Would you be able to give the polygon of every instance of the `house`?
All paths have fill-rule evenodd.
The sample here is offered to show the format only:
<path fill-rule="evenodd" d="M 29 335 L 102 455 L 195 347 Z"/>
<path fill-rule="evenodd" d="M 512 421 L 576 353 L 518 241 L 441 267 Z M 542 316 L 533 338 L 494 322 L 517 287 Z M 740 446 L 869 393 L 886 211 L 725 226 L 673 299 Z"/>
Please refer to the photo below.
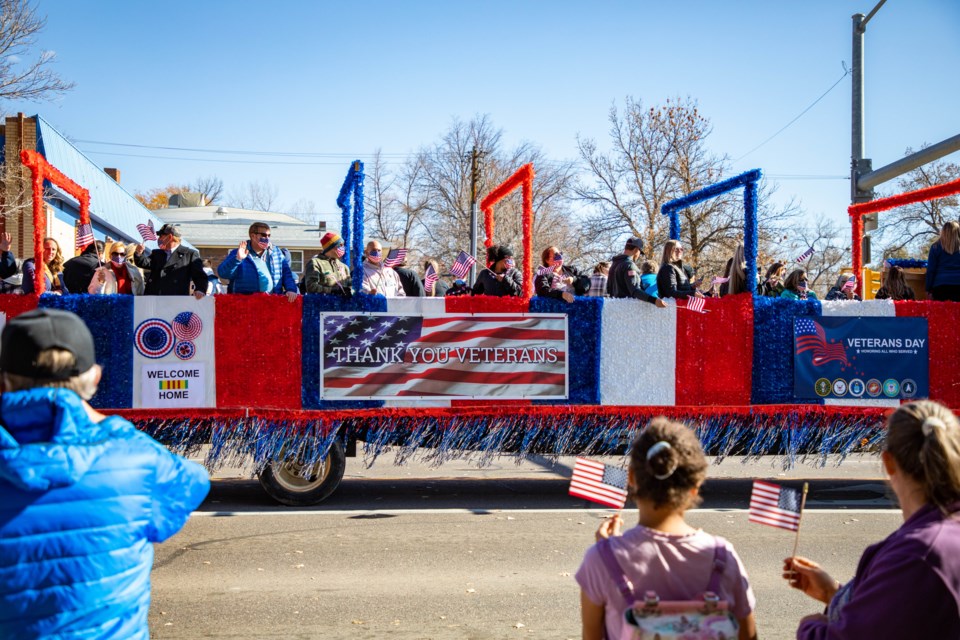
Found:
<path fill-rule="evenodd" d="M 320 238 L 327 231 L 325 222 L 308 223 L 286 214 L 211 205 L 205 206 L 172 207 L 151 212 L 165 223 L 173 224 L 178 227 L 184 240 L 189 240 L 200 253 L 202 258 L 210 260 L 215 270 L 231 249 L 237 248 L 240 242 L 249 240 L 248 227 L 255 222 L 264 222 L 270 226 L 272 244 L 290 251 L 291 268 L 298 276 L 303 273 L 305 262 L 319 252 Z M 179 197 L 173 203 L 184 202 Z M 185 201 L 190 202 L 190 193 Z"/>
<path fill-rule="evenodd" d="M 107 236 L 127 242 L 142 242 L 135 225 L 152 221 L 156 229 L 164 223 L 119 184 L 120 175 L 117 169 L 103 169 L 87 157 L 64 136 L 39 115 L 26 117 L 21 113 L 7 118 L 0 128 L 4 185 L 0 193 L 0 233 L 11 233 L 13 254 L 19 259 L 33 257 L 33 221 L 31 172 L 20 163 L 20 151 L 24 149 L 37 150 L 51 164 L 72 180 L 90 192 L 90 213 L 95 238 L 102 240 Z M 46 235 L 57 240 L 66 259 L 75 255 L 74 228 L 79 216 L 79 203 L 49 182 L 45 184 L 44 205 L 46 216 Z"/>

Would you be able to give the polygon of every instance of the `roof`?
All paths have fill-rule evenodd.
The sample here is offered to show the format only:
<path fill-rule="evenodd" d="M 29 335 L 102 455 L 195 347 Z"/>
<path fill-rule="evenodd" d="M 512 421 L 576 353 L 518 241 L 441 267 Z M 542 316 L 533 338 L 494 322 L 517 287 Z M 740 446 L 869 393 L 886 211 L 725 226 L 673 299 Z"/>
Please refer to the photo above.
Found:
<path fill-rule="evenodd" d="M 248 227 L 255 222 L 263 222 L 270 225 L 273 243 L 281 247 L 294 248 L 319 248 L 320 237 L 327 232 L 326 228 L 320 229 L 317 224 L 303 221 L 286 214 L 280 213 L 212 206 L 163 209 L 152 212 L 165 223 L 177 224 L 184 239 L 189 239 L 195 246 L 212 247 L 233 247 L 248 237 Z"/>
<path fill-rule="evenodd" d="M 162 221 L 108 175 L 94 162 L 87 157 L 51 125 L 40 116 L 36 114 L 38 149 L 51 164 L 78 184 L 90 191 L 90 211 L 92 220 L 100 226 L 112 230 L 111 235 L 126 241 L 142 241 L 136 225 L 152 219 L 156 229 L 163 225 Z M 61 198 L 78 206 L 73 198 L 57 190 Z"/>

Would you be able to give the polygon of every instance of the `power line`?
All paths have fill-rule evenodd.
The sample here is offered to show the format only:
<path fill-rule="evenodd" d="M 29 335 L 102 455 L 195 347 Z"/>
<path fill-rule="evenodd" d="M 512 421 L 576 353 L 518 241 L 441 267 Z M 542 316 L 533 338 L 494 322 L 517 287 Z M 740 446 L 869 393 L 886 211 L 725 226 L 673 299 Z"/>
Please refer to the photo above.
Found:
<path fill-rule="evenodd" d="M 357 157 L 372 156 L 372 153 L 359 153 L 307 152 L 287 152 L 240 150 L 175 147 L 125 143 L 78 139 L 76 143 L 134 148 L 173 151 L 204 153 L 213 153 L 243 155 L 276 156 L 309 157 L 327 157 L 332 158 L 339 157 L 352 159 Z M 380 156 L 391 157 L 410 157 L 410 153 L 381 153 Z"/>
<path fill-rule="evenodd" d="M 734 163 L 738 162 L 755 151 L 762 147 L 775 138 L 798 120 L 817 104 L 837 86 L 851 71 L 844 66 L 844 72 L 842 76 L 812 103 L 799 114 L 775 133 L 759 144 L 755 147 L 738 158 L 734 160 Z"/>

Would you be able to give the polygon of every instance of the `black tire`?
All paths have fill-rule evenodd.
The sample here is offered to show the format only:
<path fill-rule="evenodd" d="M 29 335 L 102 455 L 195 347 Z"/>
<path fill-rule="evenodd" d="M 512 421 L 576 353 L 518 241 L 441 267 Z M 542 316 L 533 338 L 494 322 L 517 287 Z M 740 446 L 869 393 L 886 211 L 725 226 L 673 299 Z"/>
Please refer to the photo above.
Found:
<path fill-rule="evenodd" d="M 314 466 L 309 475 L 304 476 L 302 466 L 295 459 L 276 464 L 267 464 L 259 474 L 259 482 L 267 494 L 279 503 L 289 506 L 309 506 L 317 504 L 329 497 L 338 487 L 345 472 L 345 456 L 343 446 L 337 439 L 332 445 L 324 461 Z"/>

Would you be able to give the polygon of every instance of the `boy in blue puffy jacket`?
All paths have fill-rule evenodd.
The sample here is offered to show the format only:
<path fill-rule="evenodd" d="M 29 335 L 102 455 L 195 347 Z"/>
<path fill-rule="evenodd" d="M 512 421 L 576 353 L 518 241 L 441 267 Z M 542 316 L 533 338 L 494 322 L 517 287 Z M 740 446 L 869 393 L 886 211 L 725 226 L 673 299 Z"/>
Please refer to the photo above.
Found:
<path fill-rule="evenodd" d="M 147 638 L 153 542 L 162 542 L 177 532 L 209 491 L 209 476 L 202 467 L 173 454 L 122 418 L 100 415 L 86 401 L 94 395 L 102 370 L 96 363 L 92 336 L 80 318 L 66 311 L 39 309 L 11 319 L 0 337 L 0 512 L 0 637 L 4 640 L 73 637 L 125 640 Z"/>

